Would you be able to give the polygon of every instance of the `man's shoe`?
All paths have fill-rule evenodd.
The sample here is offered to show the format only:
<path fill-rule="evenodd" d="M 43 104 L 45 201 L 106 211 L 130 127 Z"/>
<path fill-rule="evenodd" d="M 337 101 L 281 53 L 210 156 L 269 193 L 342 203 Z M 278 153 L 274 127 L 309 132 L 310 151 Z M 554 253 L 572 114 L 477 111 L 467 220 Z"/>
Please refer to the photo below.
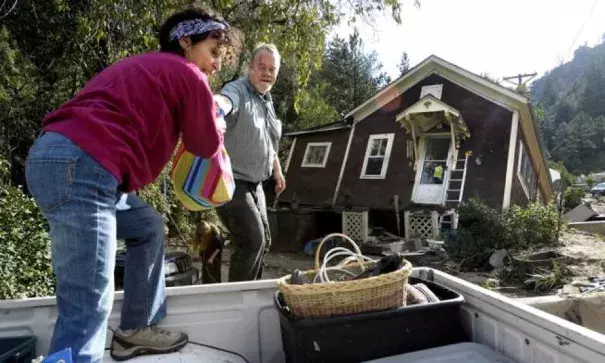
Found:
<path fill-rule="evenodd" d="M 110 354 L 113 359 L 117 361 L 124 361 L 140 355 L 149 354 L 164 354 L 178 351 L 188 343 L 188 336 L 183 333 L 173 332 L 154 325 L 147 327 L 131 331 L 124 331 L 117 329 L 114 333 L 111 345 Z"/>

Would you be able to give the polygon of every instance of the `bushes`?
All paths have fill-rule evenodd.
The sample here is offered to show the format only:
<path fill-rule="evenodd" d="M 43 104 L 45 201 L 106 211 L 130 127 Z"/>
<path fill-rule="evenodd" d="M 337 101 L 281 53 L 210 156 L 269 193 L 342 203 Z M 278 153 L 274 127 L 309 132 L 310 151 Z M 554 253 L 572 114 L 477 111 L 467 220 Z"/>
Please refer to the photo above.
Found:
<path fill-rule="evenodd" d="M 29 197 L 19 188 L 11 186 L 6 182 L 8 169 L 6 161 L 0 160 L 0 224 L 3 228 L 0 228 L 0 299 L 8 299 L 49 296 L 54 295 L 55 280 L 51 265 L 50 254 L 50 240 L 47 231 L 46 221 L 39 211 L 33 199 Z"/>
<path fill-rule="evenodd" d="M 506 222 L 503 215 L 485 204 L 477 200 L 472 200 L 468 203 L 462 204 L 458 209 L 459 216 L 458 225 L 458 229 L 452 239 L 446 243 L 446 249 L 450 257 L 456 260 L 461 260 L 468 257 L 474 256 L 474 258 L 483 259 L 484 254 L 489 256 L 495 250 L 501 248 L 507 248 L 509 241 L 507 234 Z"/>
<path fill-rule="evenodd" d="M 537 247 L 555 245 L 559 242 L 557 234 L 559 219 L 555 205 L 544 206 L 537 203 L 531 204 L 524 208 L 515 206 L 504 213 L 497 211 L 479 200 L 474 199 L 469 202 L 460 206 L 458 210 L 459 216 L 458 229 L 446 244 L 446 249 L 450 257 L 456 260 L 465 260 L 468 267 L 478 267 L 485 263 L 493 252 L 500 249 L 522 249 L 530 247 Z"/>
<path fill-rule="evenodd" d="M 524 208 L 518 206 L 514 206 L 506 212 L 508 234 L 511 240 L 510 244 L 512 248 L 523 248 L 539 246 L 549 246 L 558 244 L 558 238 L 557 234 L 559 221 L 559 215 L 555 206 L 551 204 L 545 206 L 538 203 L 533 203 Z"/>
<path fill-rule="evenodd" d="M 568 187 L 563 194 L 564 202 L 564 206 L 566 210 L 570 210 L 580 205 L 585 195 L 585 192 L 584 188 L 578 187 Z"/>

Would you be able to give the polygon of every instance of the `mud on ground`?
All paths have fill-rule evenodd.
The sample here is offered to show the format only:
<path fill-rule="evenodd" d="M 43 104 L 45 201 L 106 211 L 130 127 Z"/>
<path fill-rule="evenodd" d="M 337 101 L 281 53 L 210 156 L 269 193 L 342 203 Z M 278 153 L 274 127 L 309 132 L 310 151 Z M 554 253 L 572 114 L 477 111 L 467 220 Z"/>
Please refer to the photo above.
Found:
<path fill-rule="evenodd" d="M 569 258 L 570 262 L 563 267 L 566 274 L 562 277 L 565 285 L 562 290 L 566 293 L 579 292 L 578 287 L 572 286 L 572 281 L 576 286 L 580 282 L 587 282 L 590 277 L 605 276 L 605 240 L 603 236 L 594 235 L 574 230 L 563 231 L 560 240 L 561 244 L 559 247 L 543 249 L 536 251 L 524 251 L 520 253 L 538 252 L 551 250 L 559 253 Z M 513 298 L 557 294 L 557 289 L 544 293 L 536 292 L 523 286 L 523 281 L 499 281 L 499 276 L 495 273 L 483 271 L 469 272 L 461 272 L 457 263 L 444 258 L 443 254 L 427 253 L 426 255 L 412 260 L 413 265 L 435 268 L 481 286 L 489 286 L 493 290 Z M 266 258 L 263 279 L 269 279 L 278 278 L 290 274 L 293 269 L 309 270 L 314 268 L 313 258 L 302 253 L 279 253 L 271 252 Z M 230 251 L 228 247 L 222 253 L 222 282 L 228 282 L 228 275 Z M 196 267 L 201 268 L 201 264 L 196 262 Z"/>

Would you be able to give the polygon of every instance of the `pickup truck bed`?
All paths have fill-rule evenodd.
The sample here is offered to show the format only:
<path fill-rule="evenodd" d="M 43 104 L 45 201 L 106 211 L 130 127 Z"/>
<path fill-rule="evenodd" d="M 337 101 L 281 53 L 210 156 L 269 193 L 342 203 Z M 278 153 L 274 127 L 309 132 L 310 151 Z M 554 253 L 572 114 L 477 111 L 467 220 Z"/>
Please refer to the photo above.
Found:
<path fill-rule="evenodd" d="M 162 325 L 187 332 L 192 342 L 184 351 L 163 362 L 182 361 L 183 354 L 205 355 L 196 362 L 214 362 L 208 355 L 211 350 L 223 361 L 261 363 L 285 363 L 281 340 L 278 313 L 272 300 L 277 287 L 275 280 L 168 288 L 168 316 Z M 426 268 L 415 268 L 413 275 L 429 281 L 434 281 L 460 293 L 465 298 L 460 319 L 474 342 L 490 348 L 517 363 L 592 363 L 605 362 L 605 336 L 439 271 Z M 44 298 L 15 301 L 0 301 L 0 336 L 36 335 L 38 355 L 46 353 L 56 315 L 55 298 Z M 118 324 L 122 293 L 118 291 L 109 325 L 115 328 Z M 161 356 L 136 358 L 133 362 L 156 362 Z M 194 344 L 199 343 L 228 350 L 235 353 L 220 352 Z M 109 332 L 107 343 L 108 347 L 111 336 Z M 435 360 L 419 360 L 426 363 Z"/>

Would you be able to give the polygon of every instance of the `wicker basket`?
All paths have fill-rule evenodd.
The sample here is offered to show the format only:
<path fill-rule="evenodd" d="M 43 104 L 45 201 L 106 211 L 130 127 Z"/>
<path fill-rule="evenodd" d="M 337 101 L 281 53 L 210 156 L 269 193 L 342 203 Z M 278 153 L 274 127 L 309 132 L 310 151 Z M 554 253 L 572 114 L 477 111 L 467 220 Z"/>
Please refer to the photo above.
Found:
<path fill-rule="evenodd" d="M 278 287 L 292 315 L 301 318 L 323 317 L 383 310 L 404 306 L 406 302 L 406 295 L 405 286 L 413 267 L 409 262 L 404 260 L 404 266 L 397 271 L 363 279 L 346 281 L 335 281 L 346 275 L 342 270 L 358 273 L 375 266 L 376 262 L 350 263 L 327 269 L 330 282 L 298 285 L 290 283 L 291 274 L 278 280 Z M 361 255 L 359 248 L 349 237 L 336 233 L 325 237 L 318 246 L 315 256 L 315 270 L 304 271 L 305 278 L 312 279 L 320 270 L 319 258 L 320 250 L 325 241 L 335 237 L 342 237 L 353 245 L 356 253 Z"/>

